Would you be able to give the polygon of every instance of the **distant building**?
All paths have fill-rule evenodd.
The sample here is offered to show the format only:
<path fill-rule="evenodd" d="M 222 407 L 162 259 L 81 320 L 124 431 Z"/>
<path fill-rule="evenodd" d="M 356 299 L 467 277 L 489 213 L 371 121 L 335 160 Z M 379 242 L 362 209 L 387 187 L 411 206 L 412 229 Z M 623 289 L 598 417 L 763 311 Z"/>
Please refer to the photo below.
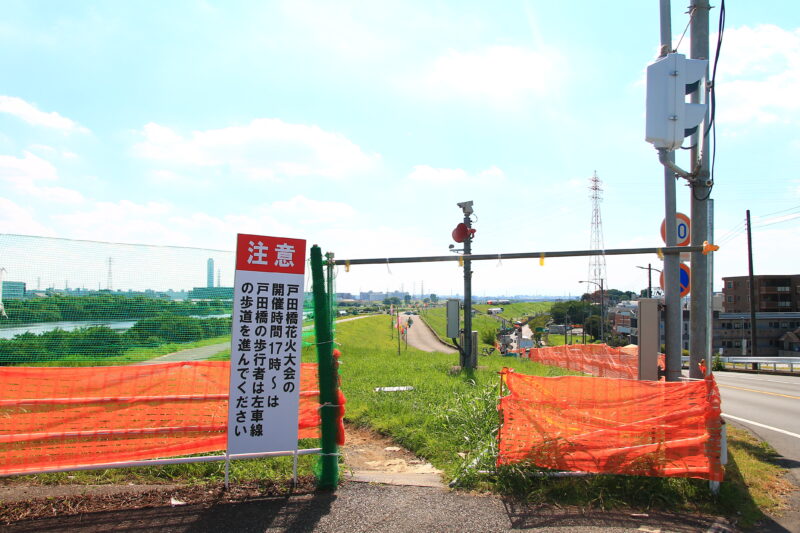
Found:
<path fill-rule="evenodd" d="M 800 275 L 756 275 L 754 279 L 755 297 L 754 306 L 756 312 L 772 313 L 779 312 L 800 312 Z M 724 297 L 723 307 L 724 313 L 750 313 L 750 289 L 748 276 L 724 277 L 723 293 Z"/>
<path fill-rule="evenodd" d="M 197 287 L 190 290 L 188 294 L 188 300 L 212 300 L 216 299 L 221 300 L 233 300 L 234 288 L 232 287 Z"/>
<path fill-rule="evenodd" d="M 756 313 L 756 356 L 772 357 L 789 355 L 797 356 L 793 338 L 800 327 L 800 312 L 786 312 L 768 313 Z M 751 326 L 750 313 L 718 313 L 714 312 L 712 344 L 713 351 L 728 356 L 751 356 L 753 352 L 750 343 L 750 330 Z"/>
<path fill-rule="evenodd" d="M 611 328 L 614 333 L 620 335 L 631 335 L 632 331 L 632 318 L 635 317 L 638 311 L 638 303 L 635 301 L 622 301 L 610 308 L 607 312 L 608 319 L 611 324 Z"/>
<path fill-rule="evenodd" d="M 214 287 L 214 262 L 213 258 L 208 258 L 207 263 L 207 283 L 206 288 L 210 288 Z"/>
<path fill-rule="evenodd" d="M 21 299 L 25 298 L 26 294 L 26 282 L 8 281 L 2 281 L 2 297 L 4 300 Z"/>
<path fill-rule="evenodd" d="M 340 293 L 336 293 L 335 295 L 337 300 L 356 300 L 356 298 L 352 293 L 346 292 L 342 292 Z"/>
<path fill-rule="evenodd" d="M 385 292 L 377 292 L 371 291 L 363 292 L 363 291 L 359 293 L 359 300 L 366 302 L 381 302 L 387 297 Z"/>
<path fill-rule="evenodd" d="M 796 357 L 800 356 L 800 327 L 795 330 L 784 333 L 779 339 L 778 354 L 780 356 Z"/>

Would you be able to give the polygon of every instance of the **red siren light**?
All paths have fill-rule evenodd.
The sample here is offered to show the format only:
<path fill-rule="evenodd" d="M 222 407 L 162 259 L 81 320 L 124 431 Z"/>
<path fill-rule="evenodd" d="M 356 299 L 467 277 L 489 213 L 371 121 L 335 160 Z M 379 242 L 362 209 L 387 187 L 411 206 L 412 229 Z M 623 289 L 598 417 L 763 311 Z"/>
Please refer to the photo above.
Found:
<path fill-rule="evenodd" d="M 471 238 L 475 234 L 476 230 L 472 228 L 468 228 L 465 223 L 459 223 L 455 228 L 452 233 L 452 237 L 454 241 L 460 243 L 464 242 L 467 238 Z"/>

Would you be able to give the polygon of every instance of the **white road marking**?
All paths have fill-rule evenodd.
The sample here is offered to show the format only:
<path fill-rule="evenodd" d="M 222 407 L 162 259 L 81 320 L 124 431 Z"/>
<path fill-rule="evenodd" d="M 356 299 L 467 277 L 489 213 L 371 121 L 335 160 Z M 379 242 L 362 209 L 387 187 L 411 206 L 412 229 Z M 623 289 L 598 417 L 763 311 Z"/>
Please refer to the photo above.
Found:
<path fill-rule="evenodd" d="M 722 416 L 741 422 L 763 428 L 781 433 L 795 438 L 800 439 L 800 434 L 795 433 L 791 432 L 781 429 L 770 426 L 746 419 L 723 413 Z"/>
<path fill-rule="evenodd" d="M 796 385 L 800 384 L 800 380 L 790 381 L 784 381 L 767 379 L 763 379 L 755 378 L 747 376 L 727 376 L 726 374 L 726 378 L 744 379 L 753 381 L 779 383 L 783 384 Z M 719 374 L 715 374 L 716 377 L 719 377 Z"/>

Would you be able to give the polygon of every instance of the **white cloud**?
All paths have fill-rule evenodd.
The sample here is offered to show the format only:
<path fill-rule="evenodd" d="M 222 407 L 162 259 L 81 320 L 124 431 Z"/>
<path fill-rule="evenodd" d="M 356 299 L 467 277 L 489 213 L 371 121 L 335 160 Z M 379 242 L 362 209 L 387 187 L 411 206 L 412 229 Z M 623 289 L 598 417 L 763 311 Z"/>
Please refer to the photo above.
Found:
<path fill-rule="evenodd" d="M 0 95 L 0 112 L 13 115 L 34 126 L 42 126 L 54 129 L 72 132 L 80 132 L 87 133 L 89 130 L 70 119 L 63 116 L 56 112 L 45 112 L 40 110 L 34 105 L 20 98 L 2 95 Z"/>
<path fill-rule="evenodd" d="M 492 166 L 474 175 L 469 174 L 465 170 L 458 168 L 453 169 L 449 168 L 437 168 L 426 165 L 416 165 L 408 176 L 408 180 L 434 185 L 457 184 L 495 184 L 506 180 L 506 174 L 498 167 Z"/>
<path fill-rule="evenodd" d="M 422 89 L 435 96 L 449 97 L 455 94 L 484 97 L 501 104 L 508 99 L 515 100 L 524 95 L 542 95 L 551 93 L 555 90 L 563 76 L 559 69 L 558 65 L 563 63 L 558 52 L 553 50 L 533 50 L 524 47 L 504 46 L 492 46 L 477 52 L 467 53 L 451 50 L 436 59 L 422 79 Z"/>
<path fill-rule="evenodd" d="M 355 217 L 356 213 L 352 206 L 342 202 L 313 200 L 303 196 L 295 196 L 289 200 L 273 202 L 267 210 L 280 218 L 292 218 L 303 225 L 326 223 L 336 223 L 349 222 Z"/>
<path fill-rule="evenodd" d="M 52 215 L 51 217 L 62 231 L 61 235 L 82 239 L 103 240 L 113 242 L 145 242 L 163 244 L 183 244 L 183 236 L 166 223 L 172 208 L 169 204 L 154 202 L 139 204 L 126 200 L 116 202 L 95 202 L 87 209 Z"/>
<path fill-rule="evenodd" d="M 56 186 L 45 186 L 38 183 L 42 181 L 49 182 L 58 180 L 58 172 L 55 166 L 46 160 L 26 151 L 21 158 L 5 155 L 0 155 L 0 179 L 14 191 L 25 196 L 31 201 L 44 201 L 65 204 L 75 204 L 84 201 L 83 194 L 75 190 Z"/>
<path fill-rule="evenodd" d="M 37 180 L 54 181 L 58 179 L 58 173 L 54 165 L 47 161 L 25 150 L 22 158 L 5 155 L 0 155 L 0 178 L 23 178 L 31 180 Z"/>
<path fill-rule="evenodd" d="M 786 30 L 774 25 L 760 25 L 754 27 L 744 26 L 726 30 L 718 70 L 716 93 L 719 106 L 717 117 L 720 122 L 743 123 L 796 123 L 800 121 L 800 100 L 797 96 L 800 92 L 800 29 Z"/>
<path fill-rule="evenodd" d="M 34 212 L 28 208 L 23 207 L 7 198 L 0 197 L 0 226 L 4 234 L 5 233 L 31 235 L 50 236 L 55 235 L 53 231 L 38 220 Z"/>
<path fill-rule="evenodd" d="M 187 138 L 165 126 L 153 123 L 147 124 L 142 133 L 144 140 L 133 147 L 134 153 L 139 157 L 170 164 L 199 167 L 223 168 L 235 175 L 240 175 L 254 180 L 269 181 L 300 177 L 318 177 L 338 179 L 352 177 L 375 167 L 380 159 L 378 155 L 365 153 L 359 146 L 340 134 L 323 130 L 317 126 L 287 123 L 277 119 L 256 119 L 246 125 L 192 132 Z"/>

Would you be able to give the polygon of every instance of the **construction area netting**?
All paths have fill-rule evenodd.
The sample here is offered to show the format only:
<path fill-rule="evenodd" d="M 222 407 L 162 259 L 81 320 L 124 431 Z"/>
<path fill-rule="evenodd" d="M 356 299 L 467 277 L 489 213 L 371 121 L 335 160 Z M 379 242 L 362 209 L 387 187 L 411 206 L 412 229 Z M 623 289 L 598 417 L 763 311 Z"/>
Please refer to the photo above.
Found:
<path fill-rule="evenodd" d="M 55 470 L 225 450 L 228 412 L 229 361 L 185 362 L 136 366 L 58 368 L 0 367 L 0 383 L 3 388 L 0 411 L 0 475 Z M 303 362 L 301 370 L 300 408 L 298 438 L 318 438 L 320 424 L 317 364 Z"/>
<path fill-rule="evenodd" d="M 21 473 L 226 450 L 226 440 L 235 257 L 234 251 L 181 247 L 137 245 L 0 234 L 0 474 Z M 299 438 L 319 437 L 319 390 L 316 364 L 302 363 L 301 376 Z M 314 314 L 310 272 L 307 276 L 303 312 L 284 318 L 303 327 L 304 346 L 311 346 Z M 331 317 L 336 316 L 335 298 L 330 298 Z"/>
<path fill-rule="evenodd" d="M 638 356 L 638 347 L 634 346 L 628 347 L 616 348 L 603 344 L 577 344 L 515 350 L 520 356 L 540 363 L 585 373 L 600 377 L 637 379 L 639 367 Z M 658 365 L 660 369 L 664 369 L 664 354 L 658 354 Z"/>
<path fill-rule="evenodd" d="M 581 376 L 546 377 L 528 376 L 504 368 L 502 379 L 509 392 L 499 402 L 502 423 L 498 436 L 498 465 L 527 464 L 542 468 L 568 471 L 670 477 L 689 477 L 720 481 L 724 478 L 721 460 L 722 424 L 719 391 L 712 374 L 703 380 L 672 382 Z M 605 372 L 605 365 L 593 365 L 600 372 Z"/>

